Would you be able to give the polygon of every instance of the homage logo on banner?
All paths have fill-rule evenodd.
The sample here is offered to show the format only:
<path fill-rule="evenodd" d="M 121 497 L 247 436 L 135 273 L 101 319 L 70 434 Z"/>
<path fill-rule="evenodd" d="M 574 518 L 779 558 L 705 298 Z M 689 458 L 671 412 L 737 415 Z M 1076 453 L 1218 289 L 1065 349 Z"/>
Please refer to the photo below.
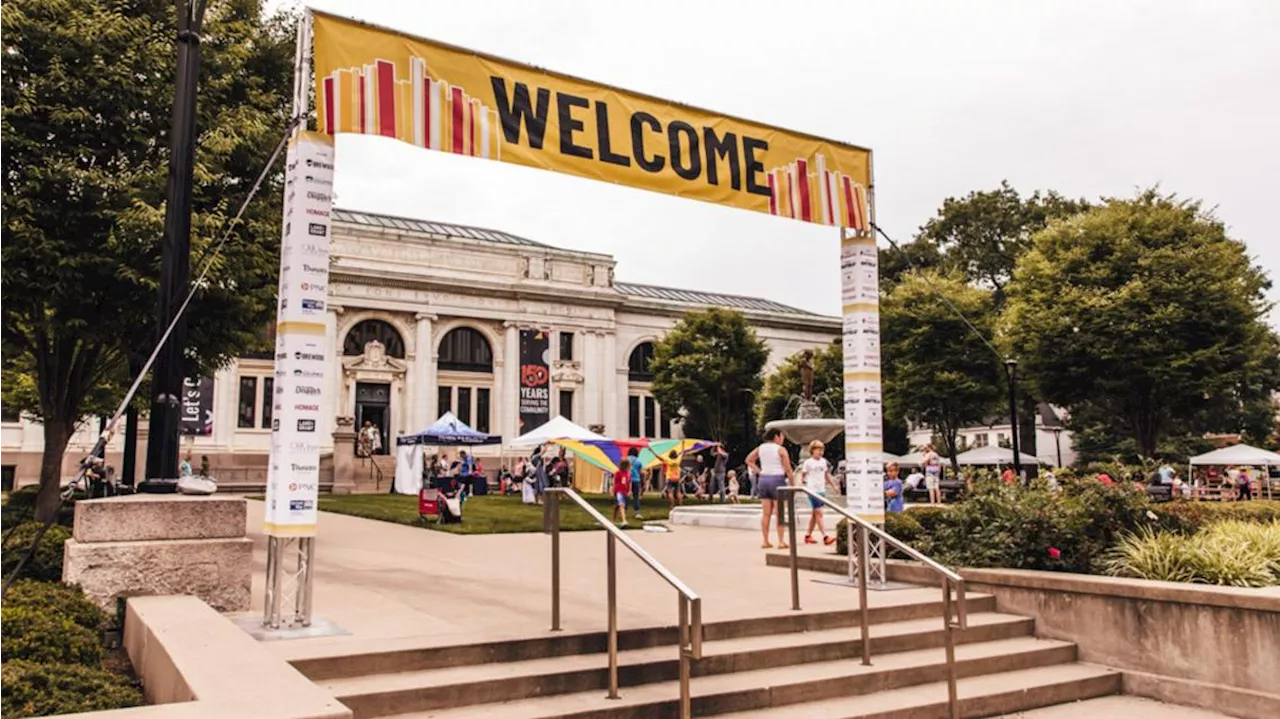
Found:
<path fill-rule="evenodd" d="M 181 402 L 180 433 L 185 435 L 208 436 L 212 434 L 213 422 L 214 381 L 210 378 L 202 378 L 198 379 L 186 378 L 183 385 L 183 394 Z"/>
<path fill-rule="evenodd" d="M 334 153 L 331 136 L 304 131 L 291 142 L 287 156 L 285 196 L 272 405 L 272 429 L 267 488 L 265 531 L 273 536 L 310 536 L 315 534 L 318 492 L 322 396 L 327 391 L 326 370 L 328 362 L 325 318 L 327 295 Z"/>
<path fill-rule="evenodd" d="M 883 522 L 884 512 L 882 448 L 883 444 L 883 415 L 880 372 L 880 332 L 878 308 L 878 256 L 874 238 L 867 236 L 848 237 L 842 241 L 841 256 L 843 319 L 844 406 L 848 506 L 862 518 L 877 523 Z"/>
<path fill-rule="evenodd" d="M 550 406 L 549 333 L 534 329 L 521 329 L 519 337 L 520 377 L 519 412 L 519 433 L 523 434 L 543 425 L 550 420 Z"/>
<path fill-rule="evenodd" d="M 866 230 L 869 225 L 870 150 L 715 113 L 312 11 L 317 108 L 321 131 L 381 135 L 430 149 L 523 165 L 820 224 Z"/>

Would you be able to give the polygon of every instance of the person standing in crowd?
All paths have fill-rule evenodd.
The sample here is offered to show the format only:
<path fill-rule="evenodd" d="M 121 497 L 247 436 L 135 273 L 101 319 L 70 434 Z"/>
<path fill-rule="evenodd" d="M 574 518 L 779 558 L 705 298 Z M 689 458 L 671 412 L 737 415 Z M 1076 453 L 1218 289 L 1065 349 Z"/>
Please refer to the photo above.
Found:
<path fill-rule="evenodd" d="M 543 446 L 539 445 L 530 456 L 530 462 L 532 466 L 534 480 L 533 487 L 536 499 L 536 503 L 541 504 L 543 495 L 547 487 L 547 472 L 544 458 L 542 454 Z"/>
<path fill-rule="evenodd" d="M 1252 500 L 1253 496 L 1252 491 L 1252 480 L 1250 471 L 1248 467 L 1242 467 L 1239 472 L 1238 479 L 1238 499 L 1242 501 L 1248 500 Z"/>
<path fill-rule="evenodd" d="M 735 504 L 739 504 L 739 484 L 736 471 L 730 470 L 727 474 L 727 482 L 728 486 L 727 501 Z"/>
<path fill-rule="evenodd" d="M 762 507 L 761 523 L 762 539 L 762 548 L 768 549 L 773 547 L 769 540 L 769 526 L 779 498 L 778 489 L 793 482 L 794 474 L 790 458 L 783 446 L 783 434 L 778 428 L 772 428 L 766 431 L 763 443 L 751 451 L 746 460 L 747 465 L 758 478 L 756 483 Z M 777 526 L 778 546 L 785 549 L 789 547 L 784 538 L 784 526 L 779 515 Z"/>
<path fill-rule="evenodd" d="M 643 520 L 641 513 L 641 496 L 643 492 L 643 469 L 640 462 L 638 448 L 633 447 L 629 450 L 627 458 L 628 468 L 627 474 L 631 484 L 631 499 L 634 517 L 639 521 Z"/>
<path fill-rule="evenodd" d="M 717 443 L 714 449 L 714 465 L 712 469 L 710 491 L 713 501 L 717 495 L 721 503 L 726 502 L 726 488 L 725 484 L 727 464 L 729 453 L 723 444 Z"/>
<path fill-rule="evenodd" d="M 359 433 L 357 444 L 358 455 L 362 457 L 370 457 L 371 455 L 380 453 L 382 448 L 381 435 L 379 428 L 367 419 Z"/>
<path fill-rule="evenodd" d="M 902 513 L 905 507 L 904 496 L 904 486 L 899 474 L 900 469 L 898 463 L 890 461 L 886 466 L 886 472 L 883 484 L 886 511 L 893 513 Z"/>
<path fill-rule="evenodd" d="M 924 468 L 926 487 L 928 491 L 930 504 L 942 504 L 942 498 L 940 486 L 941 474 L 941 461 L 932 444 L 927 444 L 924 448 L 922 455 L 922 464 Z"/>
<path fill-rule="evenodd" d="M 1003 481 L 1006 485 L 1013 485 L 1017 483 L 1017 479 L 1012 465 L 1007 465 L 1003 471 L 1001 476 Z"/>
<path fill-rule="evenodd" d="M 619 526 L 627 526 L 626 512 L 628 501 L 628 494 L 632 484 L 630 468 L 631 462 L 630 458 L 623 458 L 619 465 L 618 471 L 613 474 L 612 491 L 614 499 L 613 520 Z"/>
<path fill-rule="evenodd" d="M 674 509 L 676 505 L 683 503 L 681 488 L 681 458 L 678 450 L 672 449 L 662 460 L 665 479 L 664 493 L 668 498 L 670 508 Z"/>
<path fill-rule="evenodd" d="M 824 445 L 820 440 L 814 440 L 809 445 L 810 457 L 801 464 L 800 471 L 804 487 L 814 494 L 825 495 L 828 484 L 834 486 L 829 462 L 823 457 Z M 830 545 L 836 540 L 827 534 L 823 514 L 823 501 L 810 495 L 811 514 L 808 528 L 804 540 L 807 545 L 817 543 L 813 536 L 815 527 L 821 532 L 824 544 Z"/>

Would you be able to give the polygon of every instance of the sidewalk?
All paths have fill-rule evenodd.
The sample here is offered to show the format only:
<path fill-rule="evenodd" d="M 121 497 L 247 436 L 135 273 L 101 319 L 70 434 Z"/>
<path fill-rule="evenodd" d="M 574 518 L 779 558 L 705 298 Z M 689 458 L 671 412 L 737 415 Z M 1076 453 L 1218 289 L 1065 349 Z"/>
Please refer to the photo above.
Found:
<path fill-rule="evenodd" d="M 316 550 L 314 613 L 344 629 L 349 635 L 264 642 L 289 658 L 359 651 L 364 648 L 425 647 L 539 635 L 550 630 L 550 539 L 543 534 L 459 535 L 321 512 Z M 671 533 L 634 532 L 629 535 L 702 597 L 704 622 L 790 613 L 790 578 L 785 570 L 767 567 L 757 534 L 735 530 L 676 526 Z M 600 631 L 606 627 L 606 535 L 602 532 L 562 532 L 562 617 L 566 632 Z M 676 592 L 624 548 L 618 548 L 619 623 L 621 628 L 674 625 L 677 617 Z M 801 572 L 801 595 L 803 611 L 829 611 L 856 608 L 856 590 L 810 581 L 827 574 Z M 266 540 L 261 531 L 263 503 L 249 501 L 249 527 L 254 546 L 253 614 L 262 616 Z M 940 589 L 910 589 L 869 593 L 872 606 L 938 601 Z M 832 547 L 800 545 L 803 554 L 831 554 Z"/>

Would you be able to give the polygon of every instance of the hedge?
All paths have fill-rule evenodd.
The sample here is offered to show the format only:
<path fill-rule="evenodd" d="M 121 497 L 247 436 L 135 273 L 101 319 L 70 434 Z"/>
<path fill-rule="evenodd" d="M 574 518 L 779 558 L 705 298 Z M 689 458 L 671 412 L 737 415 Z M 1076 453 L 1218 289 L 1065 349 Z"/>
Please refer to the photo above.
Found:
<path fill-rule="evenodd" d="M 1229 520 L 1215 523 L 1190 536 L 1171 532 L 1158 532 L 1148 529 L 1123 537 L 1108 555 L 1108 572 L 1114 575 L 1165 581 L 1191 582 L 1242 587 L 1280 586 L 1280 522 L 1258 523 L 1239 520 Z"/>
<path fill-rule="evenodd" d="M 14 583 L 5 595 L 4 608 L 23 608 L 51 615 L 65 617 L 80 626 L 93 631 L 100 631 L 109 621 L 107 614 L 85 596 L 78 586 L 63 584 L 59 582 L 44 582 L 25 579 Z"/>
<path fill-rule="evenodd" d="M 38 485 L 27 485 L 10 493 L 2 508 L 0 508 L 0 520 L 6 528 L 18 523 L 34 520 L 36 499 L 39 489 Z M 83 498 L 84 494 L 78 492 L 76 496 L 64 503 L 58 513 L 57 524 L 68 527 L 73 526 L 74 516 L 74 504 L 77 497 Z"/>
<path fill-rule="evenodd" d="M 29 660 L 34 662 L 94 665 L 100 664 L 103 656 L 101 633 L 81 626 L 69 617 L 59 614 L 46 612 L 42 608 L 10 606 L 6 604 L 0 611 L 0 621 L 3 625 L 4 636 L 0 648 L 0 658 L 7 662 L 14 659 Z"/>
<path fill-rule="evenodd" d="M 53 524 L 43 536 L 32 559 L 23 567 L 21 577 L 45 581 L 59 581 L 62 577 L 62 571 L 64 544 L 71 536 L 70 530 L 63 526 Z M 31 521 L 17 526 L 9 537 L 8 542 L 0 554 L 0 569 L 6 577 L 25 554 L 32 541 L 43 525 L 39 522 Z"/>
<path fill-rule="evenodd" d="M 42 664 L 21 660 L 12 660 L 4 663 L 0 670 L 0 712 L 7 719 L 14 719 L 139 706 L 145 704 L 141 691 L 127 678 L 99 667 L 59 664 Z"/>

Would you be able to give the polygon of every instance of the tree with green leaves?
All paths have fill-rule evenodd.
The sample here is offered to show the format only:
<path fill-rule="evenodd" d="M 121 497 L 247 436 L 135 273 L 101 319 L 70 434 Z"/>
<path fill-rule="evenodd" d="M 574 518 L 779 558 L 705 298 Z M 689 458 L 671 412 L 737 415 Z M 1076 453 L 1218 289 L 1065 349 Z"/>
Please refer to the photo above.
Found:
<path fill-rule="evenodd" d="M 1242 243 L 1227 236 L 1224 225 L 1198 203 L 1151 189 L 1131 199 L 1109 199 L 1101 206 L 1047 228 L 1036 235 L 1031 249 L 1019 260 L 1003 321 L 1005 335 L 1021 349 L 1021 368 L 1043 398 L 1076 414 L 1106 417 L 1126 429 L 1142 455 L 1156 457 L 1161 440 L 1174 434 L 1242 430 L 1254 408 L 1280 386 L 1280 340 L 1264 320 L 1271 307 L 1263 295 L 1270 283 L 1264 271 L 1253 263 Z"/>
<path fill-rule="evenodd" d="M 663 407 L 681 411 L 685 436 L 717 440 L 740 449 L 750 442 L 743 432 L 744 419 L 752 409 L 754 394 L 761 388 L 761 373 L 769 355 L 768 347 L 757 335 L 741 312 L 720 308 L 687 312 L 654 346 L 652 393 Z"/>
<path fill-rule="evenodd" d="M 882 358 L 885 416 L 896 415 L 932 428 L 942 440 L 944 453 L 954 458 L 957 453 L 959 430 L 987 419 L 1003 398 L 1000 360 L 982 338 L 991 337 L 995 318 L 992 291 L 967 284 L 961 276 L 928 271 L 905 273 L 899 282 L 881 301 Z M 984 337 L 976 336 L 955 311 L 962 312 Z"/>
<path fill-rule="evenodd" d="M 6 70 L 0 78 L 3 138 L 3 348 L 7 372 L 27 372 L 35 393 L 8 393 L 7 399 L 29 398 L 18 408 L 43 423 L 44 444 L 37 518 L 53 515 L 65 445 L 86 412 L 95 409 L 92 395 L 105 389 L 115 394 L 129 379 L 129 362 L 143 360 L 158 339 L 155 324 L 176 56 L 174 6 L 165 0 L 124 0 L 115 3 L 14 0 L 0 9 Z M 212 0 L 204 27 L 193 194 L 192 265 L 197 272 L 286 128 L 291 99 L 295 15 L 265 13 L 259 0 Z M 259 343 L 274 311 L 278 266 L 282 173 L 274 172 L 265 183 L 190 305 L 186 353 L 190 376 L 207 373 Z"/>
<path fill-rule="evenodd" d="M 1005 290 L 1018 260 L 1030 247 L 1032 236 L 1054 220 L 1072 216 L 1088 208 L 1088 201 L 1067 199 L 1052 190 L 1044 193 L 1038 190 L 1025 198 L 1005 180 L 998 189 L 987 191 L 974 191 L 962 198 L 947 198 L 935 217 L 928 220 L 917 235 L 916 241 L 934 245 L 945 255 L 945 265 L 961 272 L 967 280 L 991 289 L 997 311 L 1003 306 Z"/>

